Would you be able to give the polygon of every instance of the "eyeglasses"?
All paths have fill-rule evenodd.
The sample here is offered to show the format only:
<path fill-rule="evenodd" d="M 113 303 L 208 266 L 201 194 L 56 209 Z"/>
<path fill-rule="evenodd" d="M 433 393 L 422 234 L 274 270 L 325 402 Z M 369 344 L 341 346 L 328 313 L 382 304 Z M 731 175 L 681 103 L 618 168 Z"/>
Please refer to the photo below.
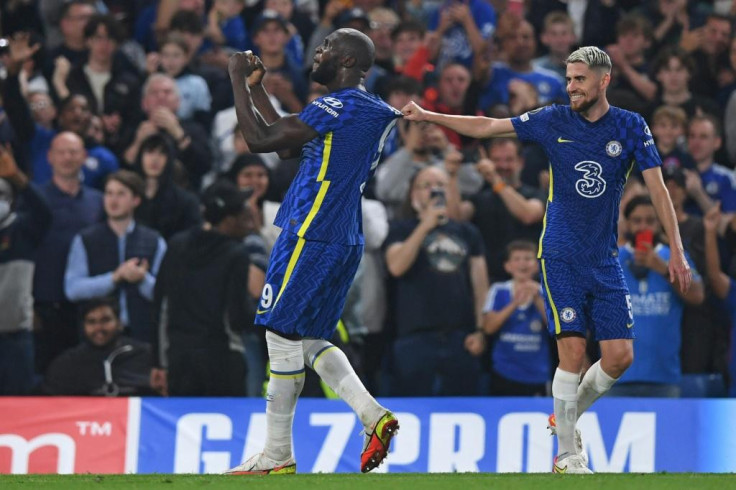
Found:
<path fill-rule="evenodd" d="M 46 100 L 41 100 L 43 101 L 40 101 L 29 104 L 30 109 L 33 111 L 38 111 L 44 109 L 45 109 L 51 106 L 50 102 Z"/>

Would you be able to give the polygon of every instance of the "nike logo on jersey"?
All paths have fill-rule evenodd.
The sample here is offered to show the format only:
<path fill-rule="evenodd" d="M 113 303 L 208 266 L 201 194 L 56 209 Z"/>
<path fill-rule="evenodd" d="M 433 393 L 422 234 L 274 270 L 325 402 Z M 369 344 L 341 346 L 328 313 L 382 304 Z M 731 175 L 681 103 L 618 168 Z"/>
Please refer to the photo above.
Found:
<path fill-rule="evenodd" d="M 560 143 L 571 143 L 575 141 L 571 140 L 563 139 L 562 137 L 558 137 L 557 142 Z"/>
<path fill-rule="evenodd" d="M 257 310 L 256 313 L 258 315 L 266 313 L 270 310 L 268 309 L 264 310 Z"/>
<path fill-rule="evenodd" d="M 629 329 L 633 327 L 634 325 L 634 323 L 627 323 L 627 328 L 629 328 Z"/>

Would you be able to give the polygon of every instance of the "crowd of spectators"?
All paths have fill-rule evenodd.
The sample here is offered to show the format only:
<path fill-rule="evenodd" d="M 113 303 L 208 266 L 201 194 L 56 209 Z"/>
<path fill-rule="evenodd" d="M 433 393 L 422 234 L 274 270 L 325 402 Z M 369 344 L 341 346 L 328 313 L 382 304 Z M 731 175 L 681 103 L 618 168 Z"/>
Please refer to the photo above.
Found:
<path fill-rule="evenodd" d="M 440 113 L 513 117 L 546 104 L 566 104 L 565 59 L 577 46 L 596 45 L 608 51 L 614 66 L 608 94 L 611 104 L 641 113 L 651 127 L 696 282 L 686 296 L 672 288 L 667 276 L 667 242 L 636 170 L 623 189 L 619 227 L 619 253 L 636 320 L 635 363 L 611 395 L 680 396 L 683 375 L 701 375 L 717 381 L 717 392 L 736 396 L 736 260 L 736 0 L 77 0 L 7 0 L 0 9 L 0 394 L 218 396 L 261 396 L 267 371 L 263 330 L 252 325 L 255 306 L 262 293 L 269 252 L 280 230 L 271 224 L 284 194 L 298 170 L 298 160 L 251 153 L 238 128 L 227 67 L 231 53 L 252 48 L 268 70 L 263 82 L 278 113 L 296 113 L 327 90 L 309 79 L 314 49 L 336 28 L 351 27 L 366 33 L 376 45 L 376 62 L 366 75 L 365 86 L 399 110 L 409 99 Z M 552 182 L 547 155 L 539 146 L 505 138 L 479 142 L 435 125 L 400 120 L 388 137 L 374 179 L 364 188 L 363 213 L 366 247 L 336 337 L 371 391 L 383 396 L 546 395 L 557 356 L 547 330 L 535 251 Z"/>

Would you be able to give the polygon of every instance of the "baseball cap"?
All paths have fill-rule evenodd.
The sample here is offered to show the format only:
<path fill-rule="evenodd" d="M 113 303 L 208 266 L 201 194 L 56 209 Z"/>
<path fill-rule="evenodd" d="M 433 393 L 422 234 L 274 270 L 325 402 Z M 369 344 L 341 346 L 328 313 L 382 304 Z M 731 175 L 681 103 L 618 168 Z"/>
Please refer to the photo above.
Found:
<path fill-rule="evenodd" d="M 664 168 L 663 176 L 663 180 L 666 182 L 671 180 L 675 182 L 676 185 L 682 188 L 686 188 L 686 176 L 684 172 L 681 168 L 675 167 L 671 167 L 667 168 Z"/>
<path fill-rule="evenodd" d="M 364 29 L 368 29 L 370 26 L 370 19 L 367 14 L 362 8 L 355 8 L 347 9 L 340 13 L 336 19 L 336 24 L 338 28 L 346 27 L 346 25 L 354 21 L 361 21 L 364 25 Z"/>
<path fill-rule="evenodd" d="M 202 201 L 204 208 L 204 217 L 206 221 L 213 225 L 219 224 L 222 220 L 228 216 L 238 215 L 246 208 L 248 199 L 252 196 L 253 190 L 241 190 L 233 183 L 227 180 L 218 180 L 207 188 L 204 192 L 202 197 Z"/>
<path fill-rule="evenodd" d="M 288 24 L 286 20 L 279 14 L 274 10 L 266 9 L 254 19 L 253 23 L 251 28 L 254 35 L 264 28 L 268 22 L 276 22 L 284 31 L 288 33 Z"/>

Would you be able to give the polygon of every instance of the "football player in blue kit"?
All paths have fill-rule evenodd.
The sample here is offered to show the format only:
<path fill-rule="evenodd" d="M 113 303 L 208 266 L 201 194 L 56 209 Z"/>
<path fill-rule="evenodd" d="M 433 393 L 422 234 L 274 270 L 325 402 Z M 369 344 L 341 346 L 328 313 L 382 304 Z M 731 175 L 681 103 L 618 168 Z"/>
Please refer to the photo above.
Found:
<path fill-rule="evenodd" d="M 570 104 L 543 107 L 510 119 L 444 115 L 426 111 L 412 102 L 402 109 L 406 119 L 436 123 L 468 136 L 482 138 L 517 135 L 522 141 L 538 142 L 544 148 L 550 162 L 550 182 L 546 213 L 538 250 L 549 329 L 556 337 L 560 361 L 553 380 L 554 415 L 550 417 L 550 427 L 558 437 L 558 454 L 552 467 L 555 473 L 590 473 L 576 424 L 578 417 L 612 386 L 633 361 L 634 321 L 629 293 L 618 261 L 617 230 L 619 206 L 624 184 L 634 164 L 638 165 L 669 240 L 671 254 L 668 266 L 670 280 L 685 292 L 693 279 L 684 253 L 674 210 L 662 177 L 660 158 L 648 127 L 640 115 L 609 105 L 606 96 L 612 65 L 608 55 L 597 47 L 582 47 L 567 58 L 566 81 Z M 590 367 L 581 381 L 588 329 L 600 341 L 601 359 Z"/>
<path fill-rule="evenodd" d="M 227 472 L 231 474 L 259 474 L 294 473 L 297 469 L 292 448 L 292 425 L 296 402 L 304 383 L 305 366 L 314 369 L 327 384 L 353 408 L 365 428 L 366 440 L 361 459 L 361 471 L 367 472 L 379 465 L 386 456 L 391 439 L 398 429 L 398 420 L 368 393 L 341 350 L 327 341 L 334 333 L 363 251 L 361 198 L 364 187 L 378 163 L 385 140 L 401 114 L 376 96 L 365 91 L 364 78 L 374 61 L 374 45 L 368 37 L 355 29 L 340 29 L 329 35 L 315 51 L 312 80 L 327 86 L 329 93 L 308 104 L 300 114 L 281 117 L 276 113 L 261 82 L 265 69 L 261 61 L 248 50 L 231 56 L 229 66 L 239 126 L 251 152 L 301 153 L 300 168 L 285 197 L 274 222 L 282 231 L 273 248 L 255 323 L 265 327 L 271 374 L 267 391 L 267 432 L 264 450 Z"/>

